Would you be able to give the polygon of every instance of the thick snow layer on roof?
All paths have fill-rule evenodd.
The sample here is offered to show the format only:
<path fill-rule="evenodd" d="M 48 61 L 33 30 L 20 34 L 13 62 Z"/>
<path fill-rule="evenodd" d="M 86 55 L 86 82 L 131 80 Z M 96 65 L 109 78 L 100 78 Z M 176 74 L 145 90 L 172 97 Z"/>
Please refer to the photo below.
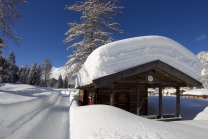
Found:
<path fill-rule="evenodd" d="M 86 85 L 92 83 L 92 80 L 128 69 L 147 63 L 157 60 L 162 61 L 179 70 L 193 78 L 198 80 L 201 72 L 201 64 L 195 55 L 183 46 L 175 41 L 171 39 L 165 37 L 159 36 L 144 36 L 142 37 L 137 37 L 113 42 L 102 46 L 97 49 L 91 53 L 84 64 L 82 69 L 78 72 L 76 86 L 81 86 Z"/>
<path fill-rule="evenodd" d="M 183 93 L 183 94 L 196 95 L 208 95 L 208 89 L 194 89 L 196 90 L 191 90 Z"/>

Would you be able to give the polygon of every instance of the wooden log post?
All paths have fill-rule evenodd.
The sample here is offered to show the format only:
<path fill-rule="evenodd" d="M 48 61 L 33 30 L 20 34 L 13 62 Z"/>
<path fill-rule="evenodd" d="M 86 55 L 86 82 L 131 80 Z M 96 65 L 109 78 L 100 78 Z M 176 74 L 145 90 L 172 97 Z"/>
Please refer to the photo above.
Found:
<path fill-rule="evenodd" d="M 95 88 L 95 104 L 98 104 L 98 88 Z"/>
<path fill-rule="evenodd" d="M 176 87 L 176 116 L 179 117 L 180 113 L 180 87 Z"/>
<path fill-rule="evenodd" d="M 163 117 L 162 116 L 162 87 L 163 86 L 159 85 L 159 118 Z"/>
<path fill-rule="evenodd" d="M 137 82 L 136 87 L 136 96 L 137 100 L 136 98 L 137 102 L 136 101 L 137 108 L 137 115 L 140 115 L 140 99 L 139 88 L 139 84 Z"/>
<path fill-rule="evenodd" d="M 111 87 L 110 102 L 110 105 L 114 106 L 114 84 L 112 84 Z"/>

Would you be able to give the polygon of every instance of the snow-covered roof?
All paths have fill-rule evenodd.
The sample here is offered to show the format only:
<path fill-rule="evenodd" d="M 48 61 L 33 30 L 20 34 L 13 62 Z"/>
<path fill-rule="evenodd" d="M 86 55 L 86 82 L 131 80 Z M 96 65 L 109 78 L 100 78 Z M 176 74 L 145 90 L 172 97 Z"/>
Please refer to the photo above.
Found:
<path fill-rule="evenodd" d="M 183 46 L 177 42 L 173 40 L 166 37 L 160 36 L 144 36 L 142 37 L 138 37 L 127 39 L 116 41 L 102 46 L 98 48 L 90 54 L 83 66 L 77 74 L 76 86 L 83 86 L 92 83 L 92 79 L 93 80 L 112 74 L 141 65 L 157 60 L 159 60 L 177 69 L 195 79 L 198 80 L 201 72 L 201 63 L 193 53 Z"/>

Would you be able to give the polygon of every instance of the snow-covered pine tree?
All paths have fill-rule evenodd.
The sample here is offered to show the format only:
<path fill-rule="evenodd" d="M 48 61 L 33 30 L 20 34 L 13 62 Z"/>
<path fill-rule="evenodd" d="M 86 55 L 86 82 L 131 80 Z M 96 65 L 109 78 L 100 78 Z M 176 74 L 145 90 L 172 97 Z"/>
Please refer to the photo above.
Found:
<path fill-rule="evenodd" d="M 47 86 L 47 80 L 51 79 L 50 78 L 52 66 L 52 64 L 51 60 L 47 58 L 47 59 L 44 60 L 41 64 L 42 78 L 44 81 L 44 86 Z"/>
<path fill-rule="evenodd" d="M 69 23 L 70 27 L 70 29 L 64 34 L 68 36 L 67 37 L 64 41 L 64 43 L 69 43 L 79 38 L 80 41 L 75 43 L 67 48 L 70 49 L 75 49 L 74 53 L 68 57 L 71 59 L 66 64 L 69 70 L 68 74 L 70 78 L 72 76 L 80 69 L 87 58 L 96 48 L 100 46 L 108 43 L 112 41 L 113 40 L 112 35 L 112 33 L 122 33 L 124 32 L 118 28 L 120 28 L 120 24 L 114 21 L 113 16 L 116 15 L 122 15 L 122 12 L 120 11 L 123 7 L 119 6 L 115 6 L 118 1 L 119 0 L 82 0 L 82 1 L 70 6 L 67 6 L 66 9 L 74 11 L 81 12 L 81 23 Z"/>
<path fill-rule="evenodd" d="M 23 79 L 23 83 L 26 84 L 28 83 L 28 77 L 31 69 L 29 69 L 31 68 L 27 66 L 26 65 L 24 74 Z"/>
<path fill-rule="evenodd" d="M 21 18 L 21 14 L 20 13 L 16 7 L 17 5 L 26 3 L 26 1 L 24 0 L 0 0 L 0 29 L 2 34 L 0 34 L 1 35 L 3 36 L 4 35 L 12 39 L 15 43 L 19 44 L 19 42 L 20 38 L 16 36 L 16 34 L 14 30 L 12 29 L 12 25 L 15 19 L 19 19 Z M 5 44 L 4 42 L 4 46 L 5 48 Z M 4 39 L 2 38 L 1 38 L 2 40 Z"/>
<path fill-rule="evenodd" d="M 38 66 L 36 76 L 36 84 L 34 85 L 41 86 L 42 86 L 42 73 L 41 66 Z"/>
<path fill-rule="evenodd" d="M 204 89 L 205 88 L 208 88 L 208 52 L 203 51 L 198 54 L 197 55 L 198 59 L 201 61 L 202 65 L 202 70 L 200 80 L 203 84 Z"/>
<path fill-rule="evenodd" d="M 29 73 L 28 78 L 28 84 L 33 85 L 35 85 L 37 81 L 36 78 L 37 80 L 36 76 L 37 72 L 37 65 L 38 64 L 34 63 Z"/>
<path fill-rule="evenodd" d="M 25 68 L 24 70 L 25 67 L 20 67 L 17 73 L 19 79 L 18 82 L 23 83 L 22 80 L 23 80 L 24 72 Z"/>
<path fill-rule="evenodd" d="M 63 88 L 68 88 L 68 76 L 65 76 L 63 84 Z"/>
<path fill-rule="evenodd" d="M 53 88 L 55 88 L 55 86 L 57 82 L 57 80 L 53 78 L 51 79 L 50 80 L 50 85 L 49 86 Z"/>
<path fill-rule="evenodd" d="M 63 88 L 63 80 L 61 74 L 58 79 L 57 88 Z"/>
<path fill-rule="evenodd" d="M 9 83 L 15 83 L 18 79 L 17 73 L 18 71 L 18 67 L 16 65 L 16 58 L 13 52 L 12 51 L 9 55 L 8 60 L 9 66 L 8 71 L 8 75 L 4 80 Z"/>
<path fill-rule="evenodd" d="M 2 56 L 2 51 L 0 51 L 0 83 L 3 82 L 4 82 L 4 80 L 8 75 L 9 64 L 7 60 L 7 59 Z"/>

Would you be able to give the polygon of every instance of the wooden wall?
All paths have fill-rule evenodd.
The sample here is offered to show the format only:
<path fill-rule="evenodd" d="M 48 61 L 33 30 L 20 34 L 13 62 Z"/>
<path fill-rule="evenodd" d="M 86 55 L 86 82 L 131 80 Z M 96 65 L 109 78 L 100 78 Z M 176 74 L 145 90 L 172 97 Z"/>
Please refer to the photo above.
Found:
<path fill-rule="evenodd" d="M 132 113 L 137 114 L 137 91 L 136 86 L 126 87 L 116 86 L 115 84 L 114 89 L 114 106 L 122 109 Z M 108 87 L 101 87 L 97 89 L 91 88 L 80 89 L 80 95 L 85 95 L 80 98 L 85 98 L 85 100 L 79 100 L 83 102 L 83 105 L 87 105 L 87 101 L 86 103 L 88 97 L 91 96 L 92 100 L 92 104 L 99 104 L 110 105 L 110 98 L 112 97 L 111 92 L 111 86 L 106 86 Z M 145 86 L 139 85 L 139 101 L 140 115 L 147 115 L 147 106 L 148 98 L 147 89 Z"/>

